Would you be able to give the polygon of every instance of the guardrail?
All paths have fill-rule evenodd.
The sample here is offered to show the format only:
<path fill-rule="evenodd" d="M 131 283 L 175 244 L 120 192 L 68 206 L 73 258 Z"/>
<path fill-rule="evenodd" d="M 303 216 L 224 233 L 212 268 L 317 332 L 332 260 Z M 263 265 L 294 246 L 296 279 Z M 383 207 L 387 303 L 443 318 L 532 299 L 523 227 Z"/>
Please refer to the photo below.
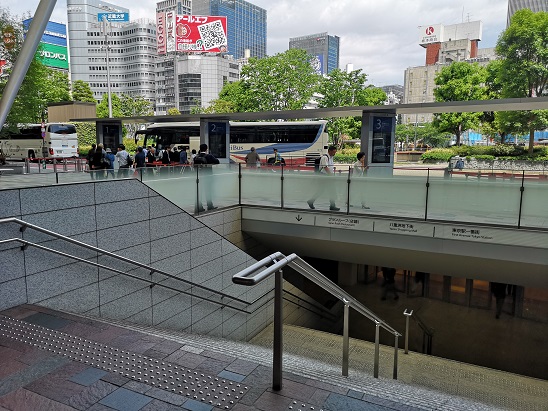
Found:
<path fill-rule="evenodd" d="M 351 308 L 375 323 L 374 377 L 379 378 L 379 357 L 380 349 L 379 345 L 380 333 L 380 328 L 384 329 L 395 336 L 394 353 L 393 378 L 397 380 L 398 352 L 398 338 L 402 335 L 366 307 L 335 284 L 295 254 L 285 256 L 280 252 L 276 252 L 234 275 L 233 282 L 240 285 L 253 286 L 263 281 L 272 275 L 275 275 L 274 298 L 274 333 L 273 356 L 273 390 L 282 390 L 283 324 L 283 307 L 282 303 L 283 293 L 283 267 L 289 266 L 330 293 L 344 303 L 343 344 L 342 375 L 348 377 L 349 355 L 349 309 Z"/>

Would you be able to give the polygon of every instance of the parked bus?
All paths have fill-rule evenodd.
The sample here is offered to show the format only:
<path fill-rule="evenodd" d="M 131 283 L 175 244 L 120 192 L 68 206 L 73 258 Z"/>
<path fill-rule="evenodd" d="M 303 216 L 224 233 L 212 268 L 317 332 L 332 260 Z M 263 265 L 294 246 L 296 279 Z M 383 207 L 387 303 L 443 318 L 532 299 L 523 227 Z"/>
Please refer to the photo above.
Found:
<path fill-rule="evenodd" d="M 42 158 L 70 158 L 78 156 L 78 142 L 76 129 L 73 124 L 55 123 L 45 123 L 44 125 L 38 124 L 25 125 L 18 128 L 18 132 L 5 135 L 0 137 L 0 148 L 4 154 L 8 159 L 15 160 Z"/>
<path fill-rule="evenodd" d="M 250 152 L 251 147 L 255 147 L 263 162 L 267 162 L 272 156 L 275 147 L 288 165 L 314 165 L 314 159 L 327 152 L 328 142 L 328 135 L 326 131 L 326 120 L 319 121 L 263 122 L 230 122 L 230 160 L 236 162 L 244 162 L 246 154 Z M 196 122 L 174 122 L 170 123 L 155 123 L 136 133 L 136 139 L 143 135 L 144 139 L 144 147 L 155 145 L 158 151 L 168 146 L 172 147 L 176 146 L 179 150 L 184 147 L 188 150 L 196 149 L 198 151 L 200 140 L 200 124 Z"/>

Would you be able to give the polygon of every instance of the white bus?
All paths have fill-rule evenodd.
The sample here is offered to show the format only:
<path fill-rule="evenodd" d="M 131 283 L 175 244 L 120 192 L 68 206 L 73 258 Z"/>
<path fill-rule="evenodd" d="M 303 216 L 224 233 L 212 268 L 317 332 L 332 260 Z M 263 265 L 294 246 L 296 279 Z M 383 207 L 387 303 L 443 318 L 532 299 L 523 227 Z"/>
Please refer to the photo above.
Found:
<path fill-rule="evenodd" d="M 255 147 L 263 163 L 268 163 L 268 159 L 273 157 L 273 151 L 275 147 L 284 160 L 286 165 L 296 166 L 301 165 L 314 166 L 314 159 L 327 152 L 328 144 L 328 137 L 325 120 L 317 121 L 251 122 L 230 122 L 230 157 L 233 162 L 244 162 L 246 154 L 250 152 L 251 147 Z M 168 146 L 185 147 L 189 150 L 195 149 L 198 151 L 200 139 L 200 124 L 196 122 L 172 122 L 170 123 L 155 123 L 136 133 L 136 139 L 143 135 L 145 147 L 155 145 L 158 151 Z"/>
<path fill-rule="evenodd" d="M 0 148 L 7 159 L 15 160 L 45 158 L 72 158 L 78 156 L 78 142 L 76 129 L 73 124 L 57 123 L 45 123 L 43 128 L 41 124 L 22 125 L 17 133 L 10 133 L 4 136 L 0 136 Z"/>

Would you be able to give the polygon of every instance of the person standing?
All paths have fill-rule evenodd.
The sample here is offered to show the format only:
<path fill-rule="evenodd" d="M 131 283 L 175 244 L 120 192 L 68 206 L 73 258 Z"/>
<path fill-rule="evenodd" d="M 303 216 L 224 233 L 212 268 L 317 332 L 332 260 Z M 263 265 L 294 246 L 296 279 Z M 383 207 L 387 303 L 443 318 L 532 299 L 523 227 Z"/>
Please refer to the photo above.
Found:
<path fill-rule="evenodd" d="M 208 145 L 204 143 L 200 145 L 199 151 L 200 151 L 194 159 L 194 166 L 200 168 L 198 175 L 203 180 L 203 184 L 200 184 L 200 188 L 204 191 L 208 210 L 213 210 L 217 208 L 212 202 L 213 180 L 212 176 L 213 172 L 212 165 L 218 164 L 220 163 L 218 159 L 210 153 L 208 153 Z M 205 210 L 201 201 L 198 197 L 197 199 L 196 210 L 200 212 Z"/>
<path fill-rule="evenodd" d="M 114 172 L 115 156 L 110 148 L 106 148 L 106 158 L 109 164 L 108 165 L 108 166 L 106 175 L 107 179 L 110 174 L 114 180 L 115 177 Z"/>
<path fill-rule="evenodd" d="M 246 164 L 247 167 L 252 168 L 256 168 L 258 163 L 260 163 L 260 158 L 256 151 L 255 147 L 251 147 L 251 151 L 247 154 L 245 158 Z"/>
<path fill-rule="evenodd" d="M 319 196 L 325 191 L 326 187 L 329 191 L 330 201 L 330 211 L 338 211 L 341 209 L 336 206 L 335 200 L 336 188 L 333 184 L 328 184 L 327 185 L 328 181 L 319 181 L 319 186 L 315 193 L 307 202 L 310 209 L 315 209 L 314 203 Z M 335 174 L 335 169 L 333 160 L 338 148 L 334 146 L 329 146 L 327 155 L 322 155 L 319 166 L 319 173 L 325 176 L 330 178 L 334 178 Z"/>
<path fill-rule="evenodd" d="M 106 159 L 106 153 L 103 148 L 103 144 L 99 144 L 96 148 L 92 157 L 92 171 L 97 179 L 104 179 L 104 172 L 103 170 L 107 168 Z"/>
<path fill-rule="evenodd" d="M 119 178 L 128 178 L 128 170 L 130 166 L 129 163 L 129 159 L 130 155 L 125 149 L 125 144 L 120 144 L 117 149 L 116 157 L 119 166 L 117 176 Z"/>
<path fill-rule="evenodd" d="M 86 157 L 88 164 L 88 169 L 90 173 L 92 179 L 94 179 L 93 164 L 93 159 L 96 149 L 96 144 L 92 144 L 91 148 L 88 152 L 87 156 Z"/>
<path fill-rule="evenodd" d="M 504 301 L 506 296 L 506 292 L 507 284 L 495 282 L 491 282 L 491 291 L 496 301 L 496 316 L 495 314 L 496 319 L 499 319 L 502 312 L 503 304 L 504 306 Z"/>
<path fill-rule="evenodd" d="M 145 155 L 143 147 L 139 146 L 137 150 L 137 152 L 134 159 L 135 163 L 135 165 L 134 163 L 136 169 L 145 168 L 146 166 L 146 155 Z"/>
<path fill-rule="evenodd" d="M 357 160 L 353 165 L 353 177 L 357 177 L 359 178 L 365 176 L 366 169 L 365 162 L 365 153 L 360 151 L 357 155 Z M 365 202 L 363 198 L 363 190 L 360 190 L 361 205 L 363 209 L 368 209 L 371 207 L 366 206 Z"/>
<path fill-rule="evenodd" d="M 282 165 L 283 161 L 281 156 L 276 148 L 273 149 L 274 158 L 273 165 Z"/>
<path fill-rule="evenodd" d="M 180 152 L 180 156 L 179 163 L 184 165 L 188 164 L 188 155 L 186 149 L 186 147 L 183 147 Z"/>
<path fill-rule="evenodd" d="M 386 300 L 388 292 L 391 292 L 394 296 L 394 300 L 398 300 L 399 298 L 395 284 L 395 280 L 396 268 L 385 267 L 384 266 L 382 270 L 384 279 L 384 289 L 382 295 L 381 300 Z"/>

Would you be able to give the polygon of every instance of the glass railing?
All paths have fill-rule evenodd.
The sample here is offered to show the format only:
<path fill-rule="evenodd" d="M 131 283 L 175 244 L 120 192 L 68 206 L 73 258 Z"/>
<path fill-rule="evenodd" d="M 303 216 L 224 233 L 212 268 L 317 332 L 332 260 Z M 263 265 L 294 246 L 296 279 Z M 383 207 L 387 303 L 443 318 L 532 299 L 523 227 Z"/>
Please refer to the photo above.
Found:
<path fill-rule="evenodd" d="M 238 205 L 261 206 L 300 210 L 314 209 L 323 212 L 419 219 L 425 221 L 439 221 L 489 224 L 519 228 L 548 228 L 548 216 L 544 208 L 548 201 L 548 179 L 544 174 L 523 172 L 508 178 L 504 175 L 496 174 L 469 175 L 453 174 L 442 168 L 394 169 L 394 175 L 378 175 L 371 173 L 362 176 L 352 173 L 351 167 L 339 165 L 334 176 L 314 173 L 312 167 L 268 166 L 248 168 L 243 164 L 221 164 L 206 168 L 195 168 L 188 166 L 164 166 L 140 169 L 86 172 L 55 172 L 21 175 L 0 175 L 0 189 L 4 189 L 59 184 L 92 182 L 123 178 L 136 178 L 189 213 L 198 213 L 214 208 Z"/>

